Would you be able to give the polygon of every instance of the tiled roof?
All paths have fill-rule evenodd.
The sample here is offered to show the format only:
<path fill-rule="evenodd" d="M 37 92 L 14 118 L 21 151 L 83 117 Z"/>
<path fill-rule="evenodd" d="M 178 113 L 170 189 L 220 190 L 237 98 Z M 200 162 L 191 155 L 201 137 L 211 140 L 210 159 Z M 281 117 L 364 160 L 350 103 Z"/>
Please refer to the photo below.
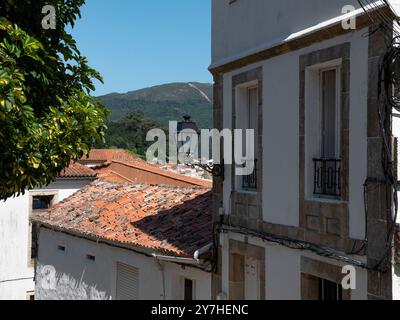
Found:
<path fill-rule="evenodd" d="M 98 180 L 85 187 L 69 198 L 61 202 L 47 212 L 39 212 L 33 216 L 32 220 L 56 230 L 78 234 L 85 237 L 105 240 L 153 250 L 165 254 L 186 257 L 193 257 L 194 252 L 212 242 L 212 226 L 210 208 L 209 209 L 211 194 L 208 190 L 196 188 L 173 188 L 165 186 L 156 186 L 112 183 L 102 180 Z"/>
<path fill-rule="evenodd" d="M 96 170 L 98 178 L 103 179 L 110 182 L 121 183 L 125 183 L 129 182 L 133 183 L 135 182 L 126 177 L 112 170 L 110 170 L 106 168 L 101 168 L 103 169 L 98 169 Z"/>
<path fill-rule="evenodd" d="M 133 162 L 143 161 L 138 157 L 127 151 L 123 149 L 92 149 L 89 154 L 89 157 L 84 156 L 80 161 L 84 162 L 91 161 L 107 162 L 115 160 L 123 161 L 126 162 L 126 161 Z"/>
<path fill-rule="evenodd" d="M 96 177 L 97 173 L 93 170 L 85 166 L 78 163 L 71 163 L 71 164 L 57 176 L 60 178 L 92 178 Z"/>
<path fill-rule="evenodd" d="M 95 170 L 101 175 L 105 172 L 110 172 L 110 170 L 131 182 L 150 184 L 164 184 L 174 186 L 189 186 L 200 187 L 210 189 L 212 188 L 212 181 L 186 176 L 182 174 L 162 169 L 159 167 L 148 163 L 144 161 L 133 162 L 113 161 L 97 168 L 92 168 Z M 142 172 L 144 174 L 138 174 L 138 171 Z"/>

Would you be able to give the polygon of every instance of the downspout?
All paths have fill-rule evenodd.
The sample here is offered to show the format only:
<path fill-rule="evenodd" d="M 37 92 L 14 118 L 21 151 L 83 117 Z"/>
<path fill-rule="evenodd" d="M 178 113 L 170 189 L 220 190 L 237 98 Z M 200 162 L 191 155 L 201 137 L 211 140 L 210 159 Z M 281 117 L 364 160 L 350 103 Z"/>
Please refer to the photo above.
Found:
<path fill-rule="evenodd" d="M 200 256 L 208 251 L 213 247 L 212 243 L 209 244 L 195 251 L 193 258 L 188 258 L 169 256 L 161 255 L 154 253 L 152 255 L 161 273 L 162 279 L 162 288 L 163 300 L 166 300 L 165 292 L 165 272 L 163 264 L 161 263 L 162 261 L 166 262 L 170 262 L 189 265 L 201 265 L 201 263 Z"/>
<path fill-rule="evenodd" d="M 158 268 L 160 271 L 162 279 L 162 292 L 164 302 L 166 300 L 165 293 L 165 272 L 164 267 L 157 256 L 158 255 L 153 254 L 153 256 L 157 264 Z"/>
<path fill-rule="evenodd" d="M 170 262 L 185 264 L 190 265 L 201 265 L 201 261 L 200 256 L 208 251 L 212 248 L 213 244 L 211 243 L 199 249 L 194 253 L 193 258 L 187 258 L 172 256 L 158 255 L 160 254 L 153 253 L 152 256 L 159 261 L 163 261 Z"/>
<path fill-rule="evenodd" d="M 198 264 L 200 264 L 200 256 L 212 249 L 213 245 L 213 243 L 211 243 L 201 248 L 194 253 L 194 257 L 193 257 L 195 261 L 197 261 Z"/>

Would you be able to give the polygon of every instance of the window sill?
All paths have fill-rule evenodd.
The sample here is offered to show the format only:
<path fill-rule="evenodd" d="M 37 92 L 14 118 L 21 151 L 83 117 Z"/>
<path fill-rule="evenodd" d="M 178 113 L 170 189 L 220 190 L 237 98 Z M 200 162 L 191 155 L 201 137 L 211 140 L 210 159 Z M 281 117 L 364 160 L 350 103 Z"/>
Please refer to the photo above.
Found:
<path fill-rule="evenodd" d="M 347 202 L 342 200 L 343 199 L 339 199 L 324 197 L 320 197 L 313 196 L 309 197 L 306 197 L 305 200 L 308 201 L 318 202 L 332 204 L 342 204 Z"/>
<path fill-rule="evenodd" d="M 234 192 L 241 194 L 257 195 L 259 192 L 256 190 L 252 191 L 254 190 L 237 190 Z"/>

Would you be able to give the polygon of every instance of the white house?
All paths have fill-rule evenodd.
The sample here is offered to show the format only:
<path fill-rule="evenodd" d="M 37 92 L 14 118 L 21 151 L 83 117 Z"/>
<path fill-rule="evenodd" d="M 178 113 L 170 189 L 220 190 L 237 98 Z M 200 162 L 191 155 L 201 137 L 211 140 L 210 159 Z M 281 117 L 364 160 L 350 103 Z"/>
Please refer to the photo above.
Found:
<path fill-rule="evenodd" d="M 79 164 L 73 164 L 63 172 L 54 183 L 50 184 L 48 187 L 26 191 L 24 195 L 8 199 L 4 202 L 0 202 L 0 300 L 22 300 L 34 298 L 34 268 L 36 248 L 32 247 L 31 234 L 31 226 L 29 222 L 29 216 L 33 213 L 49 207 L 73 194 L 81 188 L 93 181 L 96 177 L 96 173 L 92 170 Z"/>
<path fill-rule="evenodd" d="M 393 261 L 392 253 L 395 225 L 394 191 L 397 177 L 391 164 L 396 157 L 393 136 L 400 136 L 400 125 L 392 122 L 389 92 L 383 85 L 380 67 L 394 70 L 394 65 L 384 59 L 384 55 L 397 49 L 390 43 L 397 33 L 398 25 L 393 25 L 399 1 L 361 1 L 368 5 L 361 8 L 357 0 L 275 0 L 212 0 L 212 62 L 210 69 L 214 77 L 214 122 L 217 129 L 254 129 L 256 133 L 255 150 L 256 170 L 249 176 L 235 176 L 235 166 L 226 165 L 224 178 L 214 177 L 213 207 L 214 221 L 219 224 L 220 268 L 216 270 L 213 297 L 233 299 L 320 299 L 324 300 L 357 299 L 400 299 L 399 267 Z M 355 286 L 350 291 L 342 287 L 344 265 L 355 268 Z"/>
<path fill-rule="evenodd" d="M 126 183 L 117 183 L 99 179 L 81 190 L 48 211 L 39 212 L 32 217 L 37 232 L 38 254 L 36 269 L 36 300 L 84 300 L 91 299 L 107 300 L 111 299 L 124 300 L 165 300 L 176 299 L 184 300 L 211 299 L 211 276 L 212 266 L 210 261 L 213 238 L 211 218 L 209 189 Z"/>

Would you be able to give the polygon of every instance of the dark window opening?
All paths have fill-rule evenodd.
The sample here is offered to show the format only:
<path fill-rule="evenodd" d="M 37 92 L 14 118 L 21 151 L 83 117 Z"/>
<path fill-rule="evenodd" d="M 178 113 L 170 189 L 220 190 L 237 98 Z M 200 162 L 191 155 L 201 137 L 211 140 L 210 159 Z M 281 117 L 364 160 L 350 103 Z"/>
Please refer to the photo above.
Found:
<path fill-rule="evenodd" d="M 324 279 L 320 279 L 319 282 L 319 296 L 320 300 L 333 301 L 339 301 L 343 300 L 342 291 L 342 287 L 339 285 L 333 282 Z"/>
<path fill-rule="evenodd" d="M 33 196 L 33 200 L 32 207 L 33 210 L 46 210 L 50 208 L 51 207 L 54 196 L 52 195 L 50 196 Z"/>
<path fill-rule="evenodd" d="M 193 300 L 193 281 L 188 279 L 185 279 L 184 282 L 184 299 L 185 301 L 189 301 Z"/>
<path fill-rule="evenodd" d="M 31 223 L 31 246 L 30 251 L 31 249 L 30 255 L 31 259 L 36 259 L 37 257 L 38 251 L 38 247 L 37 242 L 38 244 L 37 233 L 37 226 L 34 222 L 32 225 Z"/>
<path fill-rule="evenodd" d="M 86 258 L 90 261 L 95 261 L 96 257 L 95 259 L 95 256 L 88 254 L 87 254 Z"/>

